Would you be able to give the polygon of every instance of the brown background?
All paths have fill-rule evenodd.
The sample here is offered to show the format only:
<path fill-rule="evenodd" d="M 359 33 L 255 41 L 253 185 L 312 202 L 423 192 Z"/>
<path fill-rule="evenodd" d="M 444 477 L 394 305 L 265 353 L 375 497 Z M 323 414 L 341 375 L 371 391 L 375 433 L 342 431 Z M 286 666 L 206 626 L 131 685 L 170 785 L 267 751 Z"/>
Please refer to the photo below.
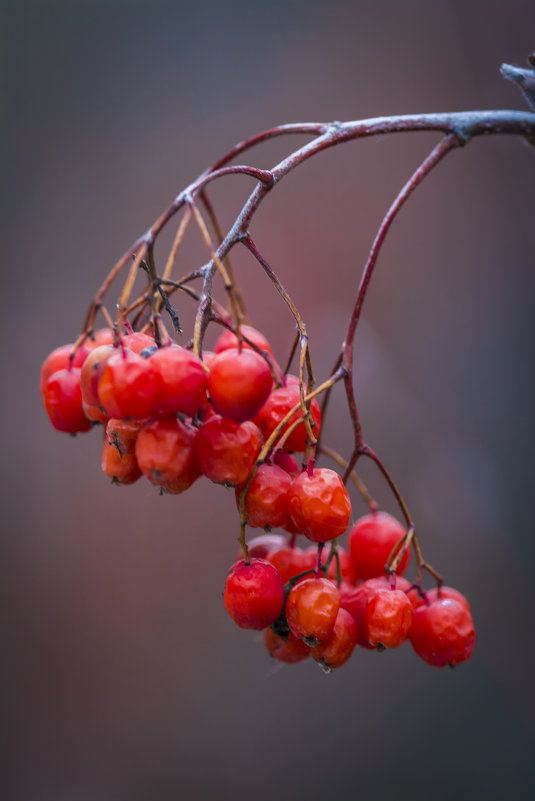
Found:
<path fill-rule="evenodd" d="M 234 628 L 220 601 L 225 574 L 236 552 L 237 523 L 232 494 L 201 480 L 184 497 L 161 497 L 146 483 L 117 490 L 101 475 L 98 432 L 74 439 L 54 433 L 46 420 L 37 390 L 39 365 L 50 349 L 75 338 L 90 298 L 111 265 L 179 190 L 235 142 L 272 125 L 289 121 L 349 119 L 404 112 L 523 107 L 520 93 L 497 73 L 502 60 L 522 64 L 535 43 L 533 2 L 219 2 L 4 2 L 2 8 L 2 335 L 3 503 L 6 730 L 9 760 L 5 798 L 14 801 L 185 799 L 419 799 L 529 798 L 534 744 L 533 635 L 534 291 L 533 150 L 516 138 L 488 138 L 450 155 L 412 199 L 395 224 L 380 259 L 358 337 L 356 385 L 366 437 L 393 471 L 414 515 L 426 555 L 472 602 L 479 636 L 473 661 L 456 671 L 432 670 L 416 659 L 409 646 L 385 655 L 360 652 L 339 673 L 325 678 L 312 663 L 275 670 L 257 635 Z M 437 139 L 431 134 L 411 134 L 347 144 L 309 162 L 285 180 L 266 201 L 251 229 L 259 245 L 294 296 L 308 325 L 316 374 L 325 377 L 340 344 L 363 262 L 379 222 L 395 193 Z M 282 361 L 293 333 L 290 317 L 250 259 L 236 259 L 254 322 L 267 333 Z M 219 186 L 212 196 L 228 225 L 252 184 L 236 177 Z M 331 410 L 328 441 L 346 454 L 349 429 L 340 392 Z M 300 142 L 291 138 L 258 150 L 254 163 L 268 167 Z M 369 466 L 363 472 L 385 508 L 394 509 L 390 497 Z M 193 240 L 184 251 L 184 272 L 206 258 Z M 192 318 L 183 300 L 184 324 Z M 355 518 L 364 510 L 355 497 Z"/>

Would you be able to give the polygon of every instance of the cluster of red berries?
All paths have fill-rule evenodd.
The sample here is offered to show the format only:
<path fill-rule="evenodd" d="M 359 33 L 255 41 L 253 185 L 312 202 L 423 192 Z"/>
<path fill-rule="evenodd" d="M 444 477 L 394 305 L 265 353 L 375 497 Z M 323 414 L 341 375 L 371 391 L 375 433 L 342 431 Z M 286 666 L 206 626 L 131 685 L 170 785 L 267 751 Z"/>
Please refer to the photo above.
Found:
<path fill-rule="evenodd" d="M 356 522 L 349 534 L 349 553 L 335 543 L 349 527 L 352 502 L 338 472 L 313 466 L 313 460 L 302 470 L 293 454 L 306 452 L 309 430 L 317 435 L 321 421 L 320 407 L 313 398 L 304 411 L 299 379 L 281 374 L 267 339 L 252 327 L 242 326 L 240 339 L 228 329 L 220 336 L 213 352 L 197 357 L 192 351 L 171 343 L 158 347 L 151 335 L 132 332 L 120 338 L 104 328 L 73 353 L 71 344 L 57 349 L 48 356 L 41 369 L 41 392 L 50 421 L 57 430 L 73 434 L 101 425 L 105 427 L 101 469 L 118 484 L 132 484 L 143 475 L 164 492 L 183 493 L 202 475 L 215 482 L 235 487 L 237 504 L 248 526 L 268 529 L 279 527 L 290 533 L 290 541 L 276 535 L 263 535 L 250 543 L 248 556 L 235 563 L 228 574 L 224 594 L 225 607 L 239 627 L 265 631 L 265 645 L 271 656 L 283 662 L 298 662 L 311 655 L 327 672 L 344 664 L 357 644 L 365 648 L 397 647 L 408 637 L 418 655 L 433 666 L 455 665 L 471 657 L 475 635 L 467 600 L 456 591 L 447 588 L 425 594 L 402 578 L 409 556 L 408 547 L 391 580 L 385 576 L 385 564 L 407 534 L 399 522 L 377 511 Z M 297 534 L 317 544 L 305 551 L 296 545 Z M 323 545 L 332 542 L 328 558 L 322 563 Z"/>
<path fill-rule="evenodd" d="M 311 655 L 327 673 L 341 666 L 348 660 L 357 645 L 367 649 L 396 648 L 409 639 L 415 652 L 429 665 L 440 667 L 458 665 L 471 657 L 475 640 L 475 632 L 470 608 L 466 599 L 459 591 L 449 587 L 436 588 L 426 593 L 402 577 L 409 557 L 408 549 L 399 564 L 396 575 L 386 576 L 384 568 L 390 555 L 406 534 L 400 523 L 386 513 L 374 512 L 358 520 L 349 530 L 348 551 L 337 545 L 323 563 L 316 547 L 304 550 L 276 535 L 268 535 L 252 540 L 249 545 L 249 565 L 242 558 L 232 566 L 227 577 L 224 599 L 227 610 L 239 627 L 264 630 L 264 645 L 273 658 L 286 663 L 300 662 Z"/>

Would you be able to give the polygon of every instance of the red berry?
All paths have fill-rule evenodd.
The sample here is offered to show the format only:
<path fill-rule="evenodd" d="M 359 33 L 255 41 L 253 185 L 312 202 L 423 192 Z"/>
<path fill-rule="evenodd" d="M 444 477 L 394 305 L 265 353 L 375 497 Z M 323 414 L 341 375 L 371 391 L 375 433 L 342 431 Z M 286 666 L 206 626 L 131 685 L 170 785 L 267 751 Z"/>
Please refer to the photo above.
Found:
<path fill-rule="evenodd" d="M 107 421 L 106 432 L 106 438 L 111 444 L 116 446 L 117 450 L 122 454 L 127 453 L 135 453 L 136 444 L 139 433 L 145 425 L 143 421 L 133 420 L 126 420 L 111 418 Z"/>
<path fill-rule="evenodd" d="M 241 333 L 257 346 L 261 350 L 266 351 L 268 354 L 273 355 L 271 347 L 265 336 L 259 330 L 247 325 L 241 325 Z M 229 330 L 225 330 L 218 339 L 214 349 L 216 354 L 218 354 L 226 350 L 239 348 L 239 340 L 237 336 Z M 251 346 L 242 339 L 242 348 L 251 350 Z"/>
<path fill-rule="evenodd" d="M 357 578 L 364 580 L 382 575 L 391 552 L 405 535 L 405 529 L 396 519 L 384 512 L 375 512 L 361 518 L 354 524 L 349 533 L 348 546 L 356 571 Z M 405 571 L 409 557 L 410 548 L 408 548 L 397 569 L 397 574 L 401 576 Z"/>
<path fill-rule="evenodd" d="M 284 545 L 284 546 L 270 552 L 266 557 L 269 562 L 275 566 L 281 575 L 283 582 L 286 583 L 290 579 L 309 569 L 314 567 L 315 559 L 311 565 L 308 564 L 303 550 L 297 546 L 291 547 Z"/>
<path fill-rule="evenodd" d="M 102 406 L 98 392 L 98 383 L 106 365 L 108 359 L 114 354 L 119 353 L 118 349 L 114 349 L 111 345 L 104 345 L 93 348 L 86 358 L 82 367 L 80 381 L 82 397 L 84 403 L 90 406 Z"/>
<path fill-rule="evenodd" d="M 316 661 L 321 663 L 326 671 L 328 671 L 341 667 L 350 658 L 357 643 L 357 626 L 351 614 L 343 608 L 339 608 L 332 631 L 326 640 L 312 649 L 312 656 Z"/>
<path fill-rule="evenodd" d="M 358 645 L 371 650 L 374 646 L 368 640 L 366 635 L 365 624 L 366 609 L 369 601 L 378 589 L 391 589 L 391 583 L 384 576 L 367 580 L 342 599 L 342 604 L 352 615 L 357 625 L 358 631 Z M 405 592 L 409 590 L 411 586 L 410 582 L 401 577 L 396 577 L 396 588 Z"/>
<path fill-rule="evenodd" d="M 156 381 L 154 372 L 150 365 L 150 359 L 146 359 L 131 351 L 118 349 L 108 358 L 105 368 L 98 382 L 98 393 L 100 400 L 110 417 L 142 419 L 149 417 L 153 414 L 156 401 Z"/>
<path fill-rule="evenodd" d="M 266 400 L 271 390 L 272 384 L 271 372 L 267 363 L 262 357 L 252 350 L 245 350 L 229 349 L 215 356 L 210 365 L 210 371 L 208 379 L 208 390 L 213 407 L 216 412 L 224 417 L 240 422 L 251 419 L 260 409 Z"/>
<path fill-rule="evenodd" d="M 262 534 L 251 539 L 248 543 L 248 552 L 250 558 L 256 557 L 257 558 L 268 559 L 268 555 L 274 551 L 286 546 L 286 540 L 282 535 L 269 533 L 271 534 Z"/>
<path fill-rule="evenodd" d="M 107 424 L 109 417 L 103 408 L 103 407 L 95 405 L 89 405 L 85 403 L 82 398 L 82 407 L 84 414 L 90 421 L 98 423 Z"/>
<path fill-rule="evenodd" d="M 273 464 L 263 463 L 257 470 L 245 496 L 245 513 L 248 526 L 259 528 L 268 527 L 276 527 L 284 525 L 288 516 L 288 493 L 292 480 L 288 473 Z M 239 486 L 236 490 L 237 501 L 243 489 Z"/>
<path fill-rule="evenodd" d="M 196 455 L 200 468 L 205 476 L 215 482 L 233 484 L 243 484 L 247 479 L 253 465 L 261 449 L 262 437 L 257 427 L 250 420 L 240 423 L 215 415 L 210 418 L 199 428 L 195 446 Z"/>
<path fill-rule="evenodd" d="M 475 642 L 475 630 L 470 612 L 458 601 L 448 598 L 432 601 L 429 605 L 423 605 L 414 610 L 411 630 L 409 635 L 411 643 L 416 653 L 429 665 L 440 667 L 447 665 L 457 665 L 471 658 Z"/>
<path fill-rule="evenodd" d="M 91 428 L 91 422 L 83 413 L 80 385 L 80 368 L 67 369 L 62 369 L 53 373 L 46 381 L 43 391 L 43 399 L 46 411 L 54 428 L 59 431 L 73 434 L 86 431 Z"/>
<path fill-rule="evenodd" d="M 286 451 L 276 450 L 273 455 L 273 463 L 280 467 L 293 477 L 296 477 L 301 472 L 301 468 L 295 457 Z"/>
<path fill-rule="evenodd" d="M 403 590 L 378 589 L 369 600 L 366 608 L 365 623 L 366 639 L 373 646 L 381 646 L 395 648 L 401 645 L 407 637 L 412 622 L 412 605 Z"/>
<path fill-rule="evenodd" d="M 172 478 L 155 482 L 169 493 L 174 494 L 179 494 L 187 490 L 202 474 L 194 454 L 191 460 L 183 470 Z"/>
<path fill-rule="evenodd" d="M 291 589 L 286 602 L 286 618 L 291 631 L 297 636 L 303 638 L 310 645 L 315 645 L 326 640 L 332 631 L 340 605 L 340 594 L 332 582 L 323 578 L 311 578 L 298 583 Z"/>
<path fill-rule="evenodd" d="M 156 350 L 149 359 L 151 368 L 155 374 L 157 399 L 155 409 L 157 414 L 168 414 L 181 412 L 191 416 L 195 415 L 206 398 L 207 374 L 200 359 L 192 352 L 180 347 L 163 347 Z"/>
<path fill-rule="evenodd" d="M 254 419 L 266 439 L 270 436 L 280 422 L 300 400 L 299 386 L 294 384 L 276 389 L 271 393 Z M 304 452 L 307 440 L 306 428 L 304 422 L 294 429 L 285 442 L 283 448 L 287 451 Z M 314 398 L 310 406 L 312 421 L 312 427 L 315 434 L 317 436 L 321 419 L 320 407 Z M 299 409 L 282 430 L 283 435 L 293 423 L 302 415 Z"/>
<path fill-rule="evenodd" d="M 345 600 L 353 593 L 355 589 L 355 585 L 348 582 L 343 579 L 339 585 L 333 578 L 330 579 L 334 583 L 338 590 L 340 594 L 341 600 L 341 605 L 345 607 Z"/>
<path fill-rule="evenodd" d="M 326 542 L 344 533 L 347 528 L 351 513 L 351 502 L 347 491 L 340 476 L 334 471 L 327 468 L 314 469 L 312 476 L 303 471 L 293 482 L 289 491 L 289 515 L 301 533 L 314 542 Z"/>
<path fill-rule="evenodd" d="M 251 559 L 248 565 L 243 559 L 234 564 L 228 573 L 224 593 L 224 603 L 227 611 L 237 625 L 241 628 L 260 630 L 265 628 L 275 622 L 280 615 L 284 605 L 284 588 L 282 580 L 277 570 L 265 560 L 259 559 Z"/>
<path fill-rule="evenodd" d="M 102 463 L 102 469 L 106 475 L 114 479 L 121 484 L 132 484 L 141 477 L 142 473 L 134 452 L 121 452 L 116 445 L 111 443 L 106 437 L 103 446 Z"/>
<path fill-rule="evenodd" d="M 100 346 L 113 344 L 114 340 L 113 331 L 109 328 L 102 328 L 94 331 L 92 338 L 88 338 L 83 345 L 91 350 Z"/>
<path fill-rule="evenodd" d="M 184 424 L 175 417 L 158 419 L 148 424 L 138 434 L 136 445 L 136 456 L 141 470 L 151 482 L 160 486 L 173 489 L 182 479 L 194 458 L 194 445 L 196 430 Z"/>
<path fill-rule="evenodd" d="M 71 364 L 72 344 L 67 344 L 57 348 L 50 353 L 42 364 L 40 372 L 40 391 L 43 392 L 46 383 L 49 377 L 60 370 L 72 367 L 80 368 L 83 364 L 89 353 L 89 348 L 82 346 L 75 353 Z"/>
<path fill-rule="evenodd" d="M 301 639 L 289 632 L 286 641 L 270 628 L 266 628 L 264 636 L 264 643 L 265 647 L 271 656 L 277 660 L 284 663 L 296 663 L 304 660 L 310 655 L 311 651 L 310 647 Z"/>
<path fill-rule="evenodd" d="M 432 602 L 438 599 L 442 599 L 447 598 L 455 600 L 462 604 L 471 613 L 471 609 L 468 601 L 464 595 L 459 591 L 453 588 L 447 586 L 443 586 L 439 589 L 435 587 L 425 593 L 428 601 Z M 418 592 L 416 588 L 414 588 L 407 594 L 414 608 L 424 605 L 426 602 L 422 596 Z"/>
<path fill-rule="evenodd" d="M 140 332 L 134 332 L 123 337 L 122 342 L 123 346 L 133 352 L 139 355 L 144 349 L 155 347 L 156 343 L 153 337 Z"/>

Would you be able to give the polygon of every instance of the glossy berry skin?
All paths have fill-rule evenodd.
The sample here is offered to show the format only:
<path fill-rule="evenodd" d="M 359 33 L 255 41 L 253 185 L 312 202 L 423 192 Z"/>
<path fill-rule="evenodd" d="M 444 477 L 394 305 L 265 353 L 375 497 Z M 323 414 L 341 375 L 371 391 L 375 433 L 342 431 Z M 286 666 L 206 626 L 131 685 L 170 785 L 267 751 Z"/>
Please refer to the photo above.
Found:
<path fill-rule="evenodd" d="M 110 418 L 107 423 L 106 428 L 106 438 L 112 446 L 113 444 L 121 454 L 128 453 L 135 453 L 136 444 L 139 433 L 144 427 L 144 422 L 137 420 L 125 420 L 114 418 Z"/>
<path fill-rule="evenodd" d="M 131 351 L 119 349 L 108 358 L 105 368 L 98 382 L 98 393 L 101 403 L 110 417 L 142 419 L 150 417 L 154 411 L 156 400 L 156 382 L 154 373 L 150 366 L 150 359 L 146 359 Z"/>
<path fill-rule="evenodd" d="M 405 535 L 405 529 L 396 519 L 384 512 L 376 512 L 359 519 L 350 530 L 348 540 L 348 548 L 355 567 L 357 578 L 364 580 L 381 576 L 384 572 L 387 561 L 394 547 Z M 408 548 L 397 569 L 397 573 L 400 577 L 406 569 L 410 553 L 410 548 Z"/>
<path fill-rule="evenodd" d="M 266 337 L 259 330 L 247 325 L 241 325 L 241 333 L 257 346 L 261 350 L 266 351 L 269 355 L 273 356 L 273 351 Z M 239 348 L 239 338 L 232 332 L 226 329 L 220 336 L 217 341 L 214 350 L 217 355 L 226 350 Z M 252 350 L 251 346 L 242 339 L 242 348 Z"/>
<path fill-rule="evenodd" d="M 301 472 L 301 467 L 293 455 L 288 452 L 280 450 L 276 450 L 273 455 L 273 463 L 284 470 L 294 478 Z"/>
<path fill-rule="evenodd" d="M 202 474 L 194 455 L 191 460 L 184 469 L 173 477 L 155 482 L 158 486 L 162 487 L 167 493 L 174 494 L 180 494 L 190 488 L 195 481 L 202 476 Z"/>
<path fill-rule="evenodd" d="M 261 630 L 274 623 L 281 614 L 284 604 L 284 588 L 282 580 L 277 570 L 265 560 L 259 559 L 251 559 L 249 565 L 242 559 L 235 563 L 231 568 L 227 577 L 224 593 L 224 603 L 227 611 L 234 621 L 240 628 Z"/>
<path fill-rule="evenodd" d="M 246 481 L 260 451 L 263 439 L 259 430 L 251 421 L 240 423 L 215 415 L 210 418 L 199 428 L 195 444 L 196 457 L 200 468 L 205 476 L 214 482 L 237 485 L 242 484 Z"/>
<path fill-rule="evenodd" d="M 314 469 L 312 476 L 304 472 L 294 479 L 289 491 L 289 515 L 300 532 L 314 542 L 326 542 L 344 533 L 348 526 L 351 513 L 351 502 L 347 491 L 340 476 L 334 471 L 327 468 Z"/>
<path fill-rule="evenodd" d="M 432 666 L 441 667 L 460 664 L 471 657 L 475 642 L 475 630 L 470 612 L 460 602 L 447 598 L 431 602 L 428 606 L 424 604 L 413 611 L 412 625 L 409 636 L 413 649 L 426 663 Z"/>
<path fill-rule="evenodd" d="M 266 649 L 272 657 L 281 662 L 288 664 L 297 663 L 302 661 L 310 656 L 311 650 L 309 646 L 301 639 L 289 632 L 287 639 L 285 640 L 277 634 L 270 628 L 266 628 L 264 636 L 264 644 Z"/>
<path fill-rule="evenodd" d="M 120 452 L 116 445 L 111 443 L 106 437 L 105 439 L 103 449 L 101 466 L 104 473 L 115 480 L 117 483 L 127 485 L 134 483 L 142 476 L 142 472 L 139 466 L 134 452 Z"/>
<path fill-rule="evenodd" d="M 143 473 L 151 482 L 163 487 L 174 486 L 180 481 L 185 471 L 187 471 L 194 457 L 194 444 L 196 433 L 195 429 L 184 424 L 175 417 L 158 419 L 146 425 L 138 434 L 135 450 L 139 466 Z"/>
<path fill-rule="evenodd" d="M 85 403 L 82 398 L 82 408 L 85 416 L 91 421 L 97 423 L 107 424 L 108 420 L 110 419 L 103 407 L 95 405 L 89 405 Z"/>
<path fill-rule="evenodd" d="M 82 367 L 80 380 L 82 397 L 84 403 L 90 406 L 100 406 L 101 402 L 98 392 L 98 383 L 108 360 L 112 355 L 119 353 L 118 349 L 114 349 L 112 345 L 103 345 L 94 348 L 86 358 Z"/>
<path fill-rule="evenodd" d="M 389 648 L 399 647 L 407 637 L 412 623 L 412 605 L 404 592 L 400 590 L 379 589 L 372 596 L 367 605 L 365 615 L 365 631 L 367 640 L 373 647 L 382 646 Z"/>
<path fill-rule="evenodd" d="M 347 595 L 342 598 L 342 604 L 352 615 L 357 625 L 358 631 L 358 644 L 367 649 L 373 649 L 375 646 L 368 641 L 365 628 L 366 610 L 369 601 L 378 590 L 391 589 L 391 583 L 383 576 L 367 580 Z M 396 589 L 401 590 L 405 592 L 410 590 L 411 585 L 408 581 L 401 577 L 396 577 Z"/>
<path fill-rule="evenodd" d="M 295 585 L 288 594 L 285 611 L 288 624 L 290 629 L 295 636 L 303 638 L 307 643 L 313 646 L 326 640 L 333 629 L 340 605 L 340 594 L 332 582 L 323 578 L 309 578 Z"/>
<path fill-rule="evenodd" d="M 47 414 L 54 428 L 59 431 L 72 434 L 88 431 L 91 427 L 91 422 L 83 413 L 80 385 L 80 368 L 67 369 L 62 369 L 53 373 L 46 381 L 43 391 L 43 400 Z"/>
<path fill-rule="evenodd" d="M 443 586 L 439 589 L 435 587 L 425 593 L 428 601 L 432 602 L 438 599 L 442 599 L 449 598 L 457 601 L 467 609 L 471 615 L 471 608 L 467 599 L 460 591 L 448 586 Z M 426 604 L 426 602 L 416 589 L 413 589 L 407 594 L 414 608 L 422 606 Z"/>
<path fill-rule="evenodd" d="M 270 393 L 272 386 L 272 378 L 270 369 L 266 361 L 254 351 L 245 349 L 240 352 L 236 349 L 228 349 L 215 356 L 211 362 L 208 380 L 208 390 L 213 407 L 216 413 L 224 417 L 240 422 L 253 418 L 261 408 Z"/>
<path fill-rule="evenodd" d="M 139 354 L 145 349 L 154 347 L 156 343 L 153 337 L 147 334 L 139 332 L 134 332 L 123 337 L 122 342 L 123 346 L 133 352 Z"/>
<path fill-rule="evenodd" d="M 292 482 L 291 476 L 279 467 L 273 464 L 263 463 L 257 470 L 245 496 L 245 513 L 247 522 L 249 526 L 258 528 L 283 526 L 288 516 L 288 491 Z M 236 496 L 237 502 L 242 490 L 239 486 L 236 490 Z"/>
<path fill-rule="evenodd" d="M 191 416 L 195 415 L 206 398 L 207 374 L 200 359 L 193 353 L 181 347 L 168 347 L 158 348 L 150 358 L 150 365 L 156 377 L 156 401 L 155 410 L 157 414 L 168 414 L 181 412 Z"/>
<path fill-rule="evenodd" d="M 292 578 L 309 569 L 314 567 L 315 561 L 315 557 L 311 565 L 309 565 L 302 549 L 297 546 L 291 547 L 285 545 L 271 552 L 265 557 L 269 562 L 275 566 L 281 575 L 284 584 Z M 310 578 L 312 574 L 306 577 Z"/>
<path fill-rule="evenodd" d="M 281 535 L 269 533 L 259 535 L 248 541 L 248 552 L 250 558 L 255 557 L 264 559 L 268 559 L 269 554 L 285 546 L 286 544 L 286 539 Z"/>
<path fill-rule="evenodd" d="M 351 614 L 344 609 L 340 608 L 337 615 L 332 631 L 326 640 L 312 649 L 312 656 L 314 660 L 321 663 L 325 669 L 330 670 L 337 669 L 347 662 L 351 656 L 357 643 L 357 626 Z"/>
<path fill-rule="evenodd" d="M 333 582 L 337 588 L 340 594 L 341 600 L 341 606 L 344 606 L 345 599 L 355 590 L 355 585 L 343 580 L 338 584 L 333 578 L 328 579 Z"/>
<path fill-rule="evenodd" d="M 51 376 L 60 370 L 67 369 L 71 367 L 81 368 L 90 351 L 87 347 L 82 346 L 75 352 L 71 365 L 72 344 L 67 344 L 57 348 L 50 353 L 42 364 L 40 372 L 40 390 L 42 394 L 46 383 Z"/>
<path fill-rule="evenodd" d="M 97 329 L 93 334 L 91 338 L 87 339 L 83 345 L 87 347 L 91 350 L 102 345 L 109 345 L 113 344 L 114 337 L 112 329 L 106 327 L 106 328 Z"/>
<path fill-rule="evenodd" d="M 280 422 L 300 400 L 299 385 L 293 384 L 273 390 L 254 419 L 266 439 L 270 436 Z M 284 443 L 283 450 L 293 452 L 304 452 L 307 440 L 306 428 L 304 422 L 295 428 Z M 310 407 L 314 434 L 317 436 L 321 419 L 321 411 L 316 399 L 312 399 Z M 282 430 L 281 434 L 285 433 L 292 424 L 299 419 L 302 413 L 298 410 Z"/>

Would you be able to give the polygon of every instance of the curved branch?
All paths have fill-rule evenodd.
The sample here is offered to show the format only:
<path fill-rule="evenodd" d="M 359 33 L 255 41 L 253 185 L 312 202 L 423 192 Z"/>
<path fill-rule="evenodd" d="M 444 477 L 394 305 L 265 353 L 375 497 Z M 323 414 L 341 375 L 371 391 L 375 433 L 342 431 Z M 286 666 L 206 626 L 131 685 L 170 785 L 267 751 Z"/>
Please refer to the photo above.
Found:
<path fill-rule="evenodd" d="M 257 185 L 242 208 L 233 225 L 217 249 L 216 254 L 219 259 L 224 258 L 235 244 L 246 236 L 251 219 L 267 193 L 288 173 L 317 153 L 344 142 L 373 135 L 424 130 L 435 130 L 454 135 L 460 144 L 466 144 L 471 138 L 485 134 L 516 134 L 531 139 L 535 138 L 535 113 L 508 110 L 396 115 L 341 123 L 302 123 L 278 126 L 239 143 L 181 192 L 143 235 L 121 257 L 101 286 L 86 318 L 92 321 L 95 310 L 111 283 L 139 248 L 150 248 L 166 223 L 197 193 L 210 182 L 230 174 L 248 174 L 258 179 Z M 259 143 L 284 134 L 302 134 L 315 135 L 314 139 L 285 158 L 270 171 L 265 171 L 241 166 L 226 168 L 226 164 L 238 155 Z M 207 313 L 210 305 L 207 296 L 211 288 L 216 267 L 213 259 L 206 268 L 204 289 L 199 311 L 203 315 Z M 202 329 L 204 324 L 199 318 L 196 323 L 197 328 Z"/>

